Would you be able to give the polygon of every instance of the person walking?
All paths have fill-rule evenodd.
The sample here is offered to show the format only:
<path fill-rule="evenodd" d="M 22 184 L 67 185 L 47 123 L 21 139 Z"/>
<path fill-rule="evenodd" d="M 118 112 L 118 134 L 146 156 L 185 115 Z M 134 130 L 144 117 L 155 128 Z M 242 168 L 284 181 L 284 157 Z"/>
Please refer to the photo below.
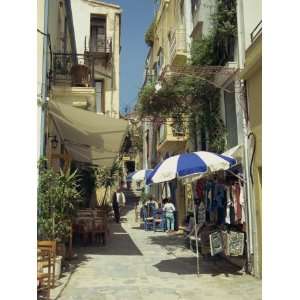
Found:
<path fill-rule="evenodd" d="M 164 204 L 163 211 L 165 212 L 165 216 L 167 224 L 167 232 L 173 232 L 174 230 L 174 224 L 175 222 L 174 213 L 176 210 L 174 204 L 170 202 L 170 199 L 165 199 L 166 203 Z"/>
<path fill-rule="evenodd" d="M 126 203 L 126 201 L 124 193 L 122 192 L 120 186 L 115 193 L 113 195 L 112 204 L 114 212 L 115 219 L 116 223 L 119 223 L 120 221 L 120 207 L 124 207 Z"/>

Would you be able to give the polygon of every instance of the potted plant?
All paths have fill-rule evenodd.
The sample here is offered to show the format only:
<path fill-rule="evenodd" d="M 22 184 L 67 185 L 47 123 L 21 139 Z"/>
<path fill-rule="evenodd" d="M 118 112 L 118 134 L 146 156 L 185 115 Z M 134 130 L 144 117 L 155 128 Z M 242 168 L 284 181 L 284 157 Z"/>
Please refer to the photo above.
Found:
<path fill-rule="evenodd" d="M 65 256 L 65 246 L 69 241 L 71 233 L 71 228 L 72 220 L 76 213 L 79 201 L 81 201 L 81 194 L 78 188 L 77 179 L 77 171 L 71 173 L 67 170 L 66 174 L 61 171 L 58 173 L 52 169 L 47 167 L 47 160 L 42 160 L 39 165 L 38 201 L 38 240 L 52 240 L 57 242 L 57 260 L 58 264 L 61 262 L 61 256 Z M 60 271 L 61 267 L 58 265 L 56 270 Z"/>
<path fill-rule="evenodd" d="M 87 65 L 81 64 L 76 64 L 71 67 L 71 70 L 72 86 L 83 86 L 88 87 L 89 85 L 89 68 Z"/>
<path fill-rule="evenodd" d="M 119 178 L 122 178 L 122 168 L 119 162 L 114 162 L 114 163 L 111 168 L 104 167 L 99 169 L 96 169 L 96 183 L 97 187 L 104 189 L 104 194 L 102 199 L 100 203 L 100 208 L 104 210 L 107 214 L 109 212 L 111 208 L 108 202 L 107 201 L 107 194 L 109 191 L 109 199 L 112 188 L 117 184 Z"/>

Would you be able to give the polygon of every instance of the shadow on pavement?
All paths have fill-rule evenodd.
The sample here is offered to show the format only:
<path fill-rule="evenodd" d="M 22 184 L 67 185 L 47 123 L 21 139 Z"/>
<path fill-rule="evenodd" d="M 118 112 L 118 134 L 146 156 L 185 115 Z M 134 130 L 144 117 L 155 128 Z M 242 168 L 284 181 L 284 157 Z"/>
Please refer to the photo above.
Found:
<path fill-rule="evenodd" d="M 168 260 L 163 260 L 159 263 L 154 266 L 161 272 L 175 273 L 179 275 L 187 275 L 196 274 L 197 270 L 197 261 L 196 257 L 181 257 L 177 258 Z M 200 257 L 200 274 L 209 274 L 212 276 L 217 276 L 223 274 L 226 276 L 233 275 L 243 275 L 239 268 L 230 264 L 228 264 L 225 260 L 221 259 L 214 259 L 204 260 Z"/>
<path fill-rule="evenodd" d="M 133 256 L 135 255 L 142 256 L 142 252 L 138 248 L 127 232 L 120 224 L 116 223 L 110 223 L 109 226 L 110 230 L 110 234 L 107 238 L 106 246 L 97 246 L 95 245 L 83 247 L 78 247 L 74 249 L 78 254 L 78 259 L 87 259 L 87 255 L 122 255 L 127 256 L 125 255 Z"/>
<path fill-rule="evenodd" d="M 152 236 L 148 238 L 150 240 L 152 244 L 157 244 L 163 247 L 167 248 L 171 247 L 171 248 L 175 247 L 177 248 L 186 249 L 185 244 L 184 238 L 180 235 L 169 235 L 165 234 L 165 235 Z"/>

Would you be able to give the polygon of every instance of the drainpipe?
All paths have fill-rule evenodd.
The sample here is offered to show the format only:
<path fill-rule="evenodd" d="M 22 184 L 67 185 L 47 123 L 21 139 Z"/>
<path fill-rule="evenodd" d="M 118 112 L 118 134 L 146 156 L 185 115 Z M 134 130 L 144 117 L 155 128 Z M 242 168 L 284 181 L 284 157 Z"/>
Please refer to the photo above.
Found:
<path fill-rule="evenodd" d="M 112 46 L 112 54 L 111 77 L 111 102 L 110 104 L 111 110 L 110 114 L 112 118 L 113 112 L 113 97 L 114 79 L 114 61 L 115 43 L 115 39 L 116 19 L 116 14 L 114 14 L 114 22 L 113 29 Z M 120 28 L 119 29 L 120 31 Z"/>
<path fill-rule="evenodd" d="M 41 98 L 43 104 L 47 102 L 47 94 L 48 86 L 47 82 L 48 64 L 48 23 L 49 5 L 49 1 L 45 0 L 44 7 L 44 33 L 47 35 L 44 35 L 43 40 L 43 54 L 42 75 L 42 85 Z M 40 157 L 46 156 L 45 155 L 45 109 L 42 105 L 41 112 L 41 118 L 40 139 Z"/>
<path fill-rule="evenodd" d="M 186 37 L 186 41 L 187 57 L 190 58 L 191 42 L 191 35 L 193 28 L 192 16 L 192 12 L 191 1 L 189 0 L 184 0 L 184 11 L 185 25 Z"/>
<path fill-rule="evenodd" d="M 244 84 L 244 80 L 239 80 L 240 96 L 240 101 L 243 103 L 244 107 L 242 110 L 243 136 L 244 144 L 244 155 L 243 162 L 245 173 L 246 184 L 245 188 L 246 210 L 247 232 L 247 258 L 248 262 L 247 269 L 252 273 L 254 266 L 254 272 L 256 268 L 252 257 L 256 258 L 257 249 L 255 240 L 256 233 L 256 229 L 254 199 L 252 191 L 252 184 L 250 180 L 250 174 L 249 151 L 249 145 L 248 136 L 249 132 L 247 120 L 247 105 Z M 245 33 L 244 24 L 243 1 L 241 0 L 237 0 L 237 14 L 238 36 L 238 65 L 239 69 L 244 69 L 245 57 Z"/>

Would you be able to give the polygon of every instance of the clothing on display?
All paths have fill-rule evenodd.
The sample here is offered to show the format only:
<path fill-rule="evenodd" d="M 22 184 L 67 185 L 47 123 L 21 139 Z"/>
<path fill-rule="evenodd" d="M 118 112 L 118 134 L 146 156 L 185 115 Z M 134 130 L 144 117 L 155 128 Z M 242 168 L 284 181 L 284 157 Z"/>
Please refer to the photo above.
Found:
<path fill-rule="evenodd" d="M 242 218 L 242 212 L 240 202 L 240 185 L 238 183 L 234 183 L 236 184 L 232 185 L 232 193 L 234 201 L 233 200 L 234 205 L 235 217 L 235 222 L 236 222 L 240 223 Z"/>
<path fill-rule="evenodd" d="M 240 203 L 242 212 L 241 223 L 244 224 L 245 222 L 245 206 L 244 193 L 244 189 L 242 185 L 240 188 Z"/>
<path fill-rule="evenodd" d="M 205 224 L 206 218 L 206 210 L 205 205 L 203 201 L 201 201 L 199 206 L 198 209 L 198 223 L 201 227 L 202 226 Z"/>

